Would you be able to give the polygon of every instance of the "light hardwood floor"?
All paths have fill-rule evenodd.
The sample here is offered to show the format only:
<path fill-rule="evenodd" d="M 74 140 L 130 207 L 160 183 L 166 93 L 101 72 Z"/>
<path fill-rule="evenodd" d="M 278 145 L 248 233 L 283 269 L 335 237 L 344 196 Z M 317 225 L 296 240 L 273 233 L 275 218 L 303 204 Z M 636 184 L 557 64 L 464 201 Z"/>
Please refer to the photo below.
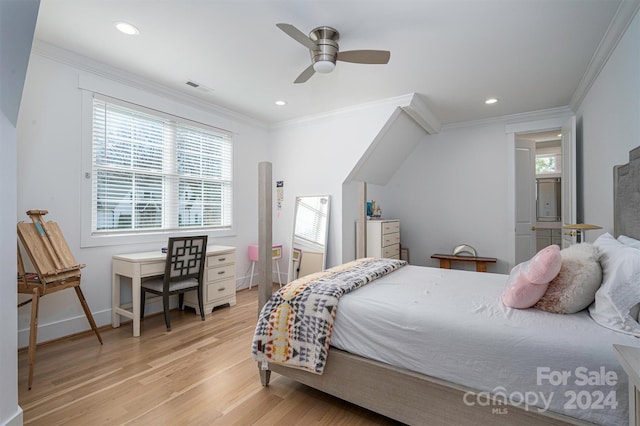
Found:
<path fill-rule="evenodd" d="M 101 329 L 104 345 L 100 345 L 92 332 L 38 346 L 32 391 L 27 390 L 28 365 L 26 350 L 19 351 L 19 403 L 24 411 L 24 425 L 116 425 L 129 424 L 152 425 L 250 425 L 254 424 L 307 425 L 311 424 L 398 425 L 394 421 L 309 388 L 274 373 L 269 387 L 261 387 L 259 379 L 257 365 L 251 358 L 250 347 L 257 316 L 257 293 L 256 288 L 237 292 L 237 306 L 218 308 L 202 322 L 192 311 L 172 311 L 172 332 L 166 332 L 163 315 L 155 315 L 143 319 L 140 338 L 132 338 L 132 323 L 126 323 L 116 330 L 108 326 Z"/>

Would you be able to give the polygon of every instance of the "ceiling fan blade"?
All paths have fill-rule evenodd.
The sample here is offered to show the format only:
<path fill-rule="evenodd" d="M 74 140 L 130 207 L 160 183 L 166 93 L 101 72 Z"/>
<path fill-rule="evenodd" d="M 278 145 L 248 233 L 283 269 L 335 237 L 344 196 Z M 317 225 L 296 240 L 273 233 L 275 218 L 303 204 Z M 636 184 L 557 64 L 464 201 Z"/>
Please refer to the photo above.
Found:
<path fill-rule="evenodd" d="M 313 65 L 311 65 L 305 69 L 297 78 L 294 82 L 295 83 L 303 83 L 307 81 L 310 77 L 314 75 L 315 71 Z"/>
<path fill-rule="evenodd" d="M 367 64 L 388 64 L 390 57 L 390 51 L 372 50 L 354 50 L 352 51 L 338 52 L 337 60 L 347 62 Z"/>
<path fill-rule="evenodd" d="M 315 49 L 316 47 L 315 43 L 307 36 L 291 24 L 283 23 L 279 23 L 275 25 L 292 38 L 302 44 L 306 47 L 311 50 Z"/>

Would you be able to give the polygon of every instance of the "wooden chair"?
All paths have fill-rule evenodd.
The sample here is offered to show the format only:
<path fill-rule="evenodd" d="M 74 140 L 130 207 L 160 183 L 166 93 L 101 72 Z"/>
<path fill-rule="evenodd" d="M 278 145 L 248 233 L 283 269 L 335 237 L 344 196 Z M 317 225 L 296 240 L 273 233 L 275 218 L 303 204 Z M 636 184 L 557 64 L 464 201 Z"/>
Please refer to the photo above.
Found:
<path fill-rule="evenodd" d="M 167 331 L 171 331 L 169 308 L 169 296 L 179 294 L 179 309 L 183 310 L 184 293 L 188 291 L 197 290 L 198 304 L 202 320 L 205 321 L 203 302 L 203 283 L 204 265 L 206 260 L 207 236 L 182 237 L 169 238 L 164 276 L 149 278 L 141 282 L 141 319 L 144 318 L 145 298 L 146 291 L 163 297 L 163 307 Z"/>
<path fill-rule="evenodd" d="M 28 354 L 29 369 L 28 388 L 32 388 L 37 342 L 38 310 L 40 297 L 69 288 L 74 289 L 91 327 L 101 344 L 103 343 L 92 314 L 80 288 L 81 278 L 80 269 L 86 266 L 76 262 L 56 222 L 44 222 L 41 217 L 46 214 L 47 210 L 30 210 L 26 212 L 34 223 L 19 222 L 17 228 L 18 236 L 33 265 L 37 272 L 33 273 L 26 273 L 19 243 L 17 248 L 18 272 L 17 289 L 18 293 L 31 295 L 31 299 L 18 304 L 18 307 L 32 303 Z"/>

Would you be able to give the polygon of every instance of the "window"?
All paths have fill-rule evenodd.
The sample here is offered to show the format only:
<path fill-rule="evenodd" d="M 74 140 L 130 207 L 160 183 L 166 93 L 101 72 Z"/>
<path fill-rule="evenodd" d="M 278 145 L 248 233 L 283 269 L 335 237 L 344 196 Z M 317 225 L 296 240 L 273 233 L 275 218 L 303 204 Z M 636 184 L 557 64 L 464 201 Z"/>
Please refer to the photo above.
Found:
<path fill-rule="evenodd" d="M 93 97 L 92 136 L 92 212 L 91 228 L 92 235 L 110 235 L 126 233 L 140 233 L 201 228 L 212 229 L 226 229 L 232 226 L 232 183 L 233 148 L 230 134 L 224 131 L 172 116 L 116 101 Z"/>
<path fill-rule="evenodd" d="M 560 173 L 560 154 L 540 154 L 536 155 L 535 166 L 536 174 L 543 174 Z"/>

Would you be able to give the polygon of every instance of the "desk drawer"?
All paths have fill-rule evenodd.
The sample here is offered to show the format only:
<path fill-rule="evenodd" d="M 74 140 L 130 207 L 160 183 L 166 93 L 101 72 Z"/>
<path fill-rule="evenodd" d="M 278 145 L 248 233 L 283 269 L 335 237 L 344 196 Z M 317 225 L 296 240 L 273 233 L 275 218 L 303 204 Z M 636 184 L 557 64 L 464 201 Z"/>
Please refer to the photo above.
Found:
<path fill-rule="evenodd" d="M 226 253 L 207 256 L 207 261 L 206 268 L 212 268 L 219 266 L 217 265 L 235 264 L 235 252 L 229 252 L 231 253 Z"/>
<path fill-rule="evenodd" d="M 230 278 L 223 280 L 207 284 L 206 298 L 207 300 L 203 303 L 208 303 L 216 300 L 222 298 L 224 298 L 235 295 L 235 278 Z"/>
<path fill-rule="evenodd" d="M 235 264 L 224 266 L 209 269 L 205 272 L 207 273 L 206 282 L 212 282 L 222 280 L 231 277 L 235 277 Z"/>
<path fill-rule="evenodd" d="M 157 275 L 163 275 L 165 271 L 165 266 L 166 262 L 164 261 L 151 263 L 141 264 L 140 267 L 141 277 L 147 277 Z"/>

